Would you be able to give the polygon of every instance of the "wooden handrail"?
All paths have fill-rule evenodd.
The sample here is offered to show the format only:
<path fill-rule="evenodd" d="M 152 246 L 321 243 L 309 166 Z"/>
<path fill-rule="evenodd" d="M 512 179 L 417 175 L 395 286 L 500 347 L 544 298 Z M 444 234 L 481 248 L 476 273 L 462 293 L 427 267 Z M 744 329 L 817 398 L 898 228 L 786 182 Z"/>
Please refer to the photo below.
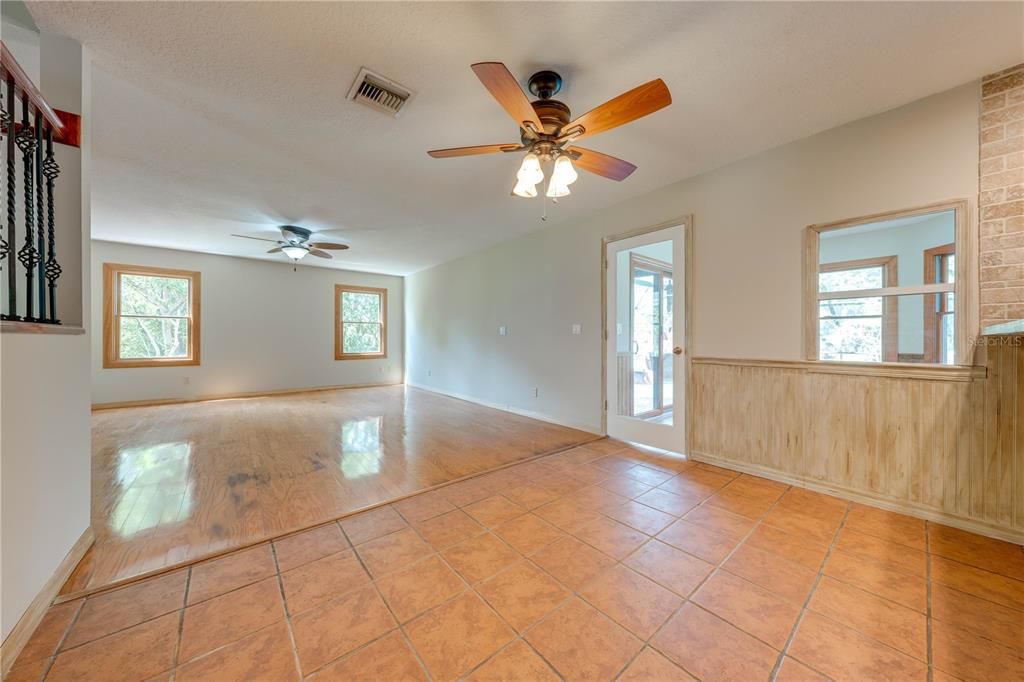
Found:
<path fill-rule="evenodd" d="M 0 39 L 0 66 L 5 74 L 5 80 L 14 83 L 17 91 L 23 92 L 35 110 L 39 111 L 53 129 L 55 134 L 63 129 L 64 125 L 56 112 L 46 101 L 42 94 L 17 61 L 7 46 Z M 16 112 L 10 112 L 13 118 L 12 120 L 16 120 Z"/>

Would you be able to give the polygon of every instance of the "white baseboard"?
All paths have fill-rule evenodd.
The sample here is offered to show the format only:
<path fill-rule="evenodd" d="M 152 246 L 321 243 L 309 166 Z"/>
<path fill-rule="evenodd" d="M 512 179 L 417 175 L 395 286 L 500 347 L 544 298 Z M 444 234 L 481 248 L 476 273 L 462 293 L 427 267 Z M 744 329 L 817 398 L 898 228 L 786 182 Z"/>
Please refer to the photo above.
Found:
<path fill-rule="evenodd" d="M 94 542 L 94 534 L 90 525 L 83 532 L 48 579 L 0 646 L 0 677 L 4 677 L 10 669 L 40 623 L 62 587 Z"/>
<path fill-rule="evenodd" d="M 565 427 L 583 431 L 599 436 L 605 435 L 599 427 L 588 424 L 573 423 L 544 413 L 521 409 L 509 405 L 490 402 L 471 395 L 448 391 L 407 381 L 407 386 L 461 400 L 482 406 L 503 411 Z"/>
<path fill-rule="evenodd" d="M 915 503 L 896 499 L 852 488 L 830 484 L 789 474 L 782 471 L 758 465 L 734 461 L 698 452 L 692 452 L 687 456 L 691 459 L 724 468 L 754 475 L 875 507 L 939 523 L 977 534 L 1017 544 L 1024 544 L 1024 532 L 947 513 Z"/>
<path fill-rule="evenodd" d="M 216 394 L 212 394 L 188 398 L 145 399 L 128 401 L 93 403 L 91 409 L 95 411 L 133 407 L 142 407 L 200 402 L 233 399 L 241 399 L 284 396 L 294 394 L 347 389 L 370 388 L 402 385 L 401 381 L 334 385 L 278 389 L 260 391 Z"/>

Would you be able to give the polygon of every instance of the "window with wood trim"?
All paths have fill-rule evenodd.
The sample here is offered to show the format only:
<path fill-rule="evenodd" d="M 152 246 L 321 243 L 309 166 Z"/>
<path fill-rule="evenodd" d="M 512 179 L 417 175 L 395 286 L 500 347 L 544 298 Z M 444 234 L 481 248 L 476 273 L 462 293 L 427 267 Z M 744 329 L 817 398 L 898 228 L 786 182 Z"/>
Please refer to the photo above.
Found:
<path fill-rule="evenodd" d="M 924 296 L 924 348 L 925 362 L 944 364 L 951 364 L 955 351 L 955 330 L 954 293 L 949 292 L 938 294 L 929 294 Z M 926 283 L 945 284 L 955 284 L 956 265 L 955 244 L 951 243 L 924 250 L 924 278 Z"/>
<path fill-rule="evenodd" d="M 898 360 L 898 318 L 897 301 L 894 297 L 867 296 L 855 298 L 833 298 L 819 299 L 819 359 L 870 362 L 894 362 Z M 837 293 L 894 287 L 898 284 L 896 255 L 819 264 L 819 292 L 833 292 Z"/>
<path fill-rule="evenodd" d="M 977 311 L 970 316 L 971 301 L 977 302 L 976 269 L 970 266 L 972 249 L 966 201 L 956 201 L 808 227 L 805 242 L 805 291 L 804 340 L 807 360 L 887 363 L 971 364 L 970 337 L 976 333 Z"/>
<path fill-rule="evenodd" d="M 381 359 L 387 357 L 387 290 L 383 288 L 364 287 L 340 284 L 335 286 L 335 360 L 370 359 Z"/>
<path fill-rule="evenodd" d="M 103 265 L 104 277 L 103 320 L 103 367 L 108 368 L 161 367 L 200 364 L 200 272 L 109 263 Z"/>

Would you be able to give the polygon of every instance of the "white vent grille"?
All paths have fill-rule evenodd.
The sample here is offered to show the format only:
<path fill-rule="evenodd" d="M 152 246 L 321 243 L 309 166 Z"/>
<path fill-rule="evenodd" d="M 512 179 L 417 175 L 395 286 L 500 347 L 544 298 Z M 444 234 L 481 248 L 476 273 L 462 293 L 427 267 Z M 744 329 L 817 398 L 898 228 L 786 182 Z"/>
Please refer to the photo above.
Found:
<path fill-rule="evenodd" d="M 413 94 L 411 90 L 363 67 L 348 94 L 348 99 L 354 100 L 372 108 L 389 113 L 397 117 L 401 111 L 411 98 Z"/>

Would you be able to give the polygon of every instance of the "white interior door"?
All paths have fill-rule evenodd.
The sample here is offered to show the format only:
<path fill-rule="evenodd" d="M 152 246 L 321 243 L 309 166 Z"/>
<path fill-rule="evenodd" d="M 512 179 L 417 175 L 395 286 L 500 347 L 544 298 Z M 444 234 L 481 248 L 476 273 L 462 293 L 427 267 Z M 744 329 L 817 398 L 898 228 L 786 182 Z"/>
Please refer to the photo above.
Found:
<path fill-rule="evenodd" d="M 685 318 L 684 301 L 684 226 L 676 226 L 608 243 L 606 252 L 607 352 L 606 362 L 607 432 L 612 437 L 678 452 L 685 450 L 685 360 L 687 349 L 683 347 Z"/>

